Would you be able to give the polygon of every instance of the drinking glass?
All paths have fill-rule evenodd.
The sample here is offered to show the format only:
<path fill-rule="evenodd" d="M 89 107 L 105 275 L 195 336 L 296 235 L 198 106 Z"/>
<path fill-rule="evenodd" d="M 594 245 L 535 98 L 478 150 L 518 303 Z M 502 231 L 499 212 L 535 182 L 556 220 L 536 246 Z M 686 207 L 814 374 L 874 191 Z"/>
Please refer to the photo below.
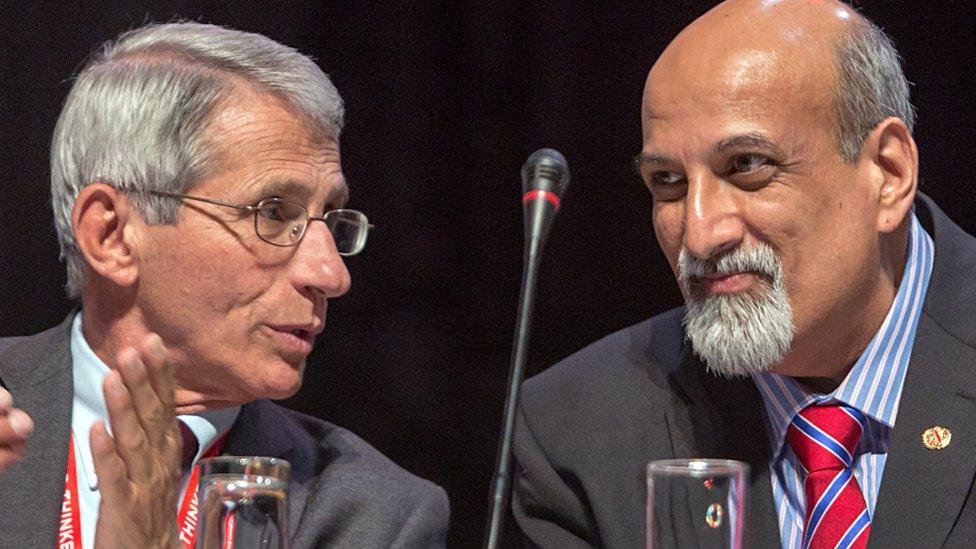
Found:
<path fill-rule="evenodd" d="M 647 466 L 647 549 L 708 548 L 741 549 L 745 517 L 748 465 L 739 461 L 718 459 L 674 459 L 649 462 Z"/>
<path fill-rule="evenodd" d="M 290 469 L 289 463 L 281 459 L 265 457 L 222 456 L 200 460 L 200 471 L 199 483 L 200 519 L 196 545 L 196 549 L 289 549 L 289 539 L 287 489 Z"/>

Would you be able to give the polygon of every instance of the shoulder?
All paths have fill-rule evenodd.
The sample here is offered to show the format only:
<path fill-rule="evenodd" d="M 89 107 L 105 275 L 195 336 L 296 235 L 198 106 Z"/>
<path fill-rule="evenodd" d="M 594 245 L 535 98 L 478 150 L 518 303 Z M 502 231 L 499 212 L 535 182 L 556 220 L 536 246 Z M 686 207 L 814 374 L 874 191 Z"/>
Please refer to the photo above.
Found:
<path fill-rule="evenodd" d="M 350 431 L 325 421 L 278 405 L 272 404 L 301 434 L 292 438 L 300 442 L 298 450 L 306 457 L 313 457 L 318 463 L 319 475 L 327 475 L 334 480 L 341 480 L 349 488 L 361 491 L 363 496 L 375 496 L 385 501 L 427 497 L 444 492 L 438 486 L 405 470 L 361 438 Z"/>
<path fill-rule="evenodd" d="M 70 322 L 75 315 L 72 315 L 62 324 L 32 335 L 4 337 L 0 337 L 0 359 L 12 352 L 19 352 L 17 353 L 29 352 L 36 349 L 39 352 L 55 342 L 64 343 L 70 335 L 70 332 L 65 329 L 70 330 Z"/>
<path fill-rule="evenodd" d="M 976 309 L 976 277 L 971 276 L 972 267 L 976 262 L 976 240 L 960 228 L 941 211 L 931 199 L 920 193 L 916 203 L 916 213 L 923 226 L 933 239 L 935 245 L 934 264 L 925 300 L 924 310 L 927 315 L 955 338 L 972 347 L 976 347 L 976 323 L 971 322 Z"/>
<path fill-rule="evenodd" d="M 264 414 L 274 414 L 281 435 L 286 436 L 295 446 L 284 456 L 292 463 L 293 480 L 308 490 L 308 502 L 302 522 L 309 520 L 316 524 L 328 516 L 334 535 L 343 536 L 362 535 L 361 540 L 386 540 L 395 544 L 407 539 L 415 540 L 422 546 L 428 545 L 427 541 L 443 537 L 447 527 L 449 508 L 447 495 L 442 488 L 405 470 L 354 433 L 325 421 L 264 401 Z"/>
<path fill-rule="evenodd" d="M 37 382 L 59 373 L 70 366 L 70 330 L 76 313 L 72 313 L 59 325 L 33 335 L 0 338 L 0 377 L 8 384 L 19 386 Z"/>
<path fill-rule="evenodd" d="M 522 386 L 513 444 L 516 463 L 513 509 L 523 533 L 544 546 L 594 545 L 625 546 L 638 545 L 643 506 L 638 504 L 645 488 L 642 471 L 647 461 L 673 456 L 666 416 L 679 398 L 672 388 L 674 371 L 684 363 L 683 311 L 680 307 L 612 334 L 592 344 L 531 379 Z"/>
<path fill-rule="evenodd" d="M 522 401 L 527 413 L 533 408 L 563 408 L 570 404 L 586 404 L 590 409 L 595 404 L 607 406 L 625 402 L 626 395 L 636 392 L 643 394 L 642 398 L 653 397 L 655 393 L 667 393 L 667 378 L 672 369 L 679 364 L 684 351 L 682 322 L 683 308 L 676 308 L 602 338 L 525 382 Z"/>

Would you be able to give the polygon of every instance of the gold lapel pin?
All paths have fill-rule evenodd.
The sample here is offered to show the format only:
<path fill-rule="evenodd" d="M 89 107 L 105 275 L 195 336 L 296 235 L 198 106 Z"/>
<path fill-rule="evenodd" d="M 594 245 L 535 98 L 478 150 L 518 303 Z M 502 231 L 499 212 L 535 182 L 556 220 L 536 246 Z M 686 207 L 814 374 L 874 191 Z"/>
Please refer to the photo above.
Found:
<path fill-rule="evenodd" d="M 940 450 L 945 448 L 950 444 L 952 436 L 951 431 L 947 428 L 939 426 L 935 426 L 925 430 L 922 435 L 922 443 L 927 449 L 934 450 Z"/>

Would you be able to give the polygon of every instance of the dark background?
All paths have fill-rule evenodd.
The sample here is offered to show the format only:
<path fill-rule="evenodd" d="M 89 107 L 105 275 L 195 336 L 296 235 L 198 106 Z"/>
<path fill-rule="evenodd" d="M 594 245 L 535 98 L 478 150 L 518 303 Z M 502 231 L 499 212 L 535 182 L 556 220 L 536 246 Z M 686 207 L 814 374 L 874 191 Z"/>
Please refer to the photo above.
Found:
<path fill-rule="evenodd" d="M 350 1 L 310 3 L 131 1 L 19 3 L 0 0 L 2 148 L 0 162 L 0 335 L 30 334 L 57 324 L 73 306 L 63 296 L 64 276 L 50 214 L 47 155 L 52 128 L 71 79 L 94 46 L 144 22 L 188 18 L 262 33 L 315 57 L 347 101 L 347 126 L 342 138 L 344 169 L 353 191 L 351 206 L 364 210 L 377 227 L 364 253 L 348 261 L 354 289 L 330 307 L 327 331 L 311 356 L 304 389 L 286 404 L 353 430 L 406 468 L 443 486 L 452 498 L 451 546 L 480 545 L 507 374 L 520 279 L 522 248 L 519 168 L 529 153 L 543 145 L 560 149 L 571 163 L 573 180 L 551 234 L 542 269 L 529 369 L 535 373 L 593 340 L 679 303 L 677 288 L 650 230 L 650 199 L 629 163 L 640 147 L 639 103 L 646 72 L 669 39 L 713 2 L 427 2 L 404 6 Z M 967 231 L 976 232 L 976 194 L 970 172 L 974 163 L 974 7 L 968 0 L 927 2 L 879 0 L 856 4 L 892 36 L 903 57 L 919 114 L 917 132 L 924 189 Z"/>

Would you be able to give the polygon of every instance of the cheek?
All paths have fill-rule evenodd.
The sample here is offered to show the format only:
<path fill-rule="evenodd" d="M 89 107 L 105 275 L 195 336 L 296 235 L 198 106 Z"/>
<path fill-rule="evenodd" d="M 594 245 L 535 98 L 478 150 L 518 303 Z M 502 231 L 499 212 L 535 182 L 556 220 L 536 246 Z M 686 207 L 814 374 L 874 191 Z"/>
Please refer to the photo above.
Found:
<path fill-rule="evenodd" d="M 682 241 L 683 219 L 680 205 L 673 203 L 667 204 L 654 204 L 653 225 L 656 238 L 660 247 L 667 259 L 673 270 L 676 270 L 677 261 Z"/>
<path fill-rule="evenodd" d="M 160 248 L 166 251 L 148 261 L 146 267 L 146 284 L 154 292 L 152 297 L 161 309 L 181 309 L 185 311 L 195 311 L 194 316 L 201 321 L 205 317 L 226 316 L 239 306 L 253 301 L 267 289 L 268 285 L 264 271 L 256 266 L 247 251 L 235 243 L 226 246 L 210 245 L 195 245 L 182 238 L 180 243 Z"/>

